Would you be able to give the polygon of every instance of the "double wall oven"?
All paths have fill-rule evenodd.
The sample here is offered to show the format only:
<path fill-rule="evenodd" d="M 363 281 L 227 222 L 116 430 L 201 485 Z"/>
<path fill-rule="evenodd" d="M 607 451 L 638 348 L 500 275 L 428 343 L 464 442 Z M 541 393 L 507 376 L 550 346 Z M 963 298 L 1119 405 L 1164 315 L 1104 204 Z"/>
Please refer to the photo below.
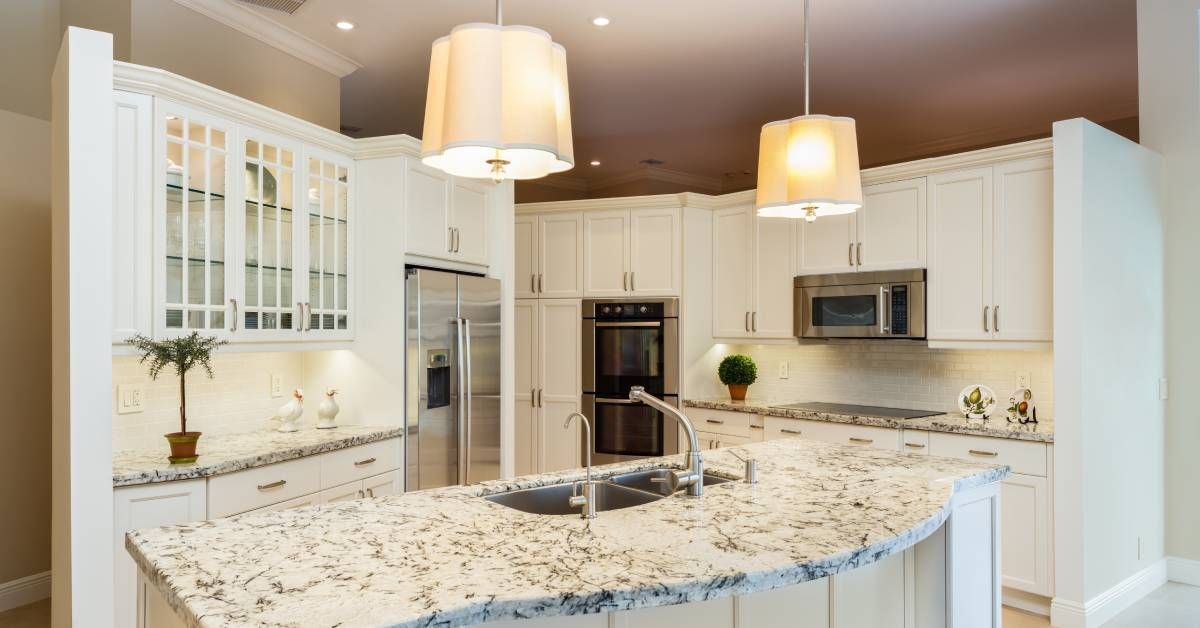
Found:
<path fill-rule="evenodd" d="M 594 464 L 603 464 L 625 460 L 678 453 L 678 427 L 658 410 L 629 399 L 630 387 L 639 386 L 675 407 L 679 407 L 679 302 L 674 298 L 644 300 L 590 299 L 583 301 L 582 341 L 583 413 L 593 420 L 595 447 L 592 456 Z"/>

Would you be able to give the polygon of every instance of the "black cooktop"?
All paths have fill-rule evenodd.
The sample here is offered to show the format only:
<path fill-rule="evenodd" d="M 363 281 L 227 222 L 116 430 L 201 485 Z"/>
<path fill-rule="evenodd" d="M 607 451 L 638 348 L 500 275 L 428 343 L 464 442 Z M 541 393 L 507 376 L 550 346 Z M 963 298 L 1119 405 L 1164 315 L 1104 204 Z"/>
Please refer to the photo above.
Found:
<path fill-rule="evenodd" d="M 921 410 L 859 405 L 818 402 L 803 402 L 799 403 L 776 406 L 780 408 L 856 416 L 863 416 L 906 419 L 917 418 L 939 415 L 944 413 L 937 411 Z"/>

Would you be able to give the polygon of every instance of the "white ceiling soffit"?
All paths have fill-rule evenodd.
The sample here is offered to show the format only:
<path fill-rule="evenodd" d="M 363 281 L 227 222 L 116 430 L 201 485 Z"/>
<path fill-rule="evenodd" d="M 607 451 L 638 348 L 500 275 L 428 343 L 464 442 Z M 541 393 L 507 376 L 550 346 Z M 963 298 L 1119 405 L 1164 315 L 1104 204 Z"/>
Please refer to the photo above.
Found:
<path fill-rule="evenodd" d="M 230 0 L 173 0 L 177 3 L 224 24 L 260 41 L 341 78 L 364 66 L 356 61 L 246 7 L 236 4 Z"/>

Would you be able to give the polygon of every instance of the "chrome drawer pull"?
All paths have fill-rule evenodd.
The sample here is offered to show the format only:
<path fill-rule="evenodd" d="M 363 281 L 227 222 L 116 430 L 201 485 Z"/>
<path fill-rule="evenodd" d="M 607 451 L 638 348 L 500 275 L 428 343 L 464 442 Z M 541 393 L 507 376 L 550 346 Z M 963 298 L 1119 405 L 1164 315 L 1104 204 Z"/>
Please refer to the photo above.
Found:
<path fill-rule="evenodd" d="M 910 448 L 919 449 L 925 448 L 926 446 L 925 444 L 915 443 L 905 443 L 905 446 Z"/>
<path fill-rule="evenodd" d="M 789 434 L 794 434 L 798 435 L 802 433 L 800 430 L 796 430 L 785 428 L 780 428 L 779 432 Z"/>
<path fill-rule="evenodd" d="M 749 427 L 751 429 L 755 429 L 760 430 L 764 429 L 764 427 L 760 425 L 750 424 Z"/>
<path fill-rule="evenodd" d="M 867 439 L 855 437 L 848 437 L 850 442 L 867 444 L 874 443 L 873 439 Z"/>
<path fill-rule="evenodd" d="M 974 455 L 992 457 L 998 456 L 997 452 L 981 450 L 971 449 L 970 448 L 969 453 Z"/>
<path fill-rule="evenodd" d="M 707 424 L 708 423 L 720 425 L 724 424 L 723 420 L 710 419 L 706 419 Z"/>
<path fill-rule="evenodd" d="M 354 466 L 358 467 L 368 465 L 374 463 L 377 459 L 374 457 L 372 457 L 367 459 L 354 462 Z"/>
<path fill-rule="evenodd" d="M 282 487 L 287 484 L 286 480 L 278 480 L 278 481 L 270 483 L 256 486 L 258 490 L 263 491 L 272 489 Z"/>
<path fill-rule="evenodd" d="M 373 489 L 369 488 L 366 491 L 368 497 L 374 498 L 375 496 L 373 492 Z"/>

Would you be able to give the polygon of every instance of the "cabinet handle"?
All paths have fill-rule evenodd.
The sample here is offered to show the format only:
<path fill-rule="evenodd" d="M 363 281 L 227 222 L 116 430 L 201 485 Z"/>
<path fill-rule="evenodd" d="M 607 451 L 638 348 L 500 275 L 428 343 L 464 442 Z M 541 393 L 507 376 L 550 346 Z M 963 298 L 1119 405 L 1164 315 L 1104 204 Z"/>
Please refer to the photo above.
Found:
<path fill-rule="evenodd" d="M 354 466 L 359 467 L 368 465 L 373 463 L 377 460 L 374 456 L 370 458 L 354 462 Z"/>
<path fill-rule="evenodd" d="M 862 266 L 862 244 L 860 241 L 857 245 L 856 258 L 856 266 Z"/>
<path fill-rule="evenodd" d="M 356 494 L 359 499 L 366 497 L 362 489 L 356 491 Z"/>
<path fill-rule="evenodd" d="M 232 313 L 231 322 L 229 330 L 230 332 L 234 332 L 237 330 L 238 312 L 238 306 L 236 298 L 231 298 L 230 301 L 232 308 Z"/>
<path fill-rule="evenodd" d="M 448 237 L 447 252 L 452 253 L 454 248 L 453 243 L 454 236 L 452 227 L 448 227 Z"/>
<path fill-rule="evenodd" d="M 751 314 L 751 332 L 757 332 L 757 311 L 752 311 Z"/>
<path fill-rule="evenodd" d="M 855 443 L 866 444 L 870 444 L 874 442 L 873 439 L 868 439 L 856 437 L 849 437 L 849 442 Z"/>
<path fill-rule="evenodd" d="M 538 274 L 531 274 L 531 293 L 537 293 L 537 280 Z"/>
<path fill-rule="evenodd" d="M 374 498 L 375 496 L 373 492 L 373 489 L 369 488 L 366 491 L 368 497 Z"/>
<path fill-rule="evenodd" d="M 454 228 L 454 241 L 455 239 L 454 252 L 459 254 L 461 247 L 461 232 L 459 228 Z"/>
<path fill-rule="evenodd" d="M 993 326 L 994 332 L 998 333 L 1000 332 L 999 319 L 999 306 L 997 305 L 993 307 Z"/>
<path fill-rule="evenodd" d="M 305 331 L 312 331 L 312 313 L 311 302 L 306 302 L 305 305 Z"/>
<path fill-rule="evenodd" d="M 537 403 L 537 407 L 541 408 L 545 406 L 543 406 L 543 389 L 539 388 L 537 396 L 538 398 Z"/>
<path fill-rule="evenodd" d="M 905 446 L 907 447 L 915 449 L 922 449 L 926 447 L 926 445 L 925 444 L 915 443 L 907 443 L 906 441 Z"/>
<path fill-rule="evenodd" d="M 983 315 L 983 324 L 985 332 L 990 332 L 989 325 L 989 306 L 984 306 Z"/>
<path fill-rule="evenodd" d="M 760 430 L 764 429 L 764 427 L 759 425 L 751 424 L 750 423 L 749 428 L 753 430 Z"/>
<path fill-rule="evenodd" d="M 750 314 L 747 310 L 744 317 L 744 328 L 746 332 L 750 332 L 750 325 L 749 320 Z"/>
<path fill-rule="evenodd" d="M 854 243 L 850 243 L 848 246 L 848 265 L 854 267 Z"/>
<path fill-rule="evenodd" d="M 711 419 L 706 419 L 706 422 L 709 423 L 714 424 L 721 425 L 725 424 L 723 420 Z"/>
<path fill-rule="evenodd" d="M 636 271 L 632 271 L 630 274 L 630 292 L 636 292 Z"/>
<path fill-rule="evenodd" d="M 531 407 L 536 408 L 536 388 L 532 389 L 531 390 Z"/>
<path fill-rule="evenodd" d="M 983 456 L 988 457 L 993 457 L 998 456 L 999 453 L 992 451 L 969 449 L 969 453 L 973 455 Z"/>
<path fill-rule="evenodd" d="M 782 433 L 799 435 L 803 433 L 799 430 L 795 430 L 786 428 L 780 428 L 780 432 Z"/>
<path fill-rule="evenodd" d="M 537 292 L 540 293 L 544 292 L 543 275 L 539 273 L 537 277 L 538 284 L 538 288 Z"/>
<path fill-rule="evenodd" d="M 628 273 L 627 271 L 623 273 L 623 291 L 627 291 L 629 290 L 628 285 Z"/>
<path fill-rule="evenodd" d="M 302 302 L 295 303 L 297 312 L 296 315 L 297 320 L 294 326 L 297 332 L 301 334 L 304 330 L 304 306 Z"/>
<path fill-rule="evenodd" d="M 286 480 L 279 480 L 274 482 L 266 484 L 256 486 L 259 491 L 264 491 L 276 488 L 282 487 L 287 484 Z"/>

